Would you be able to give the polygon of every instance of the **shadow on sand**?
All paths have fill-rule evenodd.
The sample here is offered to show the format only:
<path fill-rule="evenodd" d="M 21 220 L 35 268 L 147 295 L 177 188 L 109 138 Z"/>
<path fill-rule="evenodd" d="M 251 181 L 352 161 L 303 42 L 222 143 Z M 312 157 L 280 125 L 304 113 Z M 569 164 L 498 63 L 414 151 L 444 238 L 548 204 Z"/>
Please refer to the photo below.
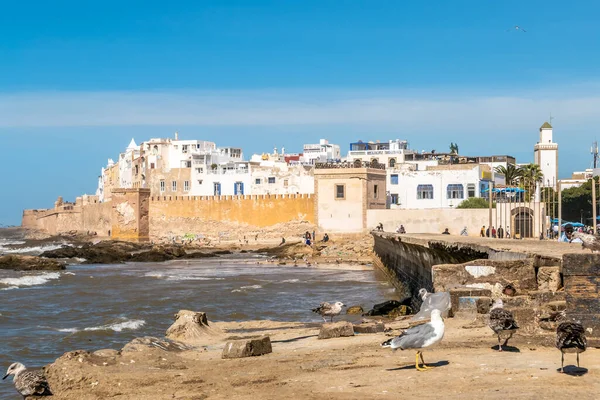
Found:
<path fill-rule="evenodd" d="M 281 340 L 271 341 L 271 343 L 288 343 L 297 341 L 313 337 L 318 337 L 318 335 L 308 335 L 306 336 L 302 336 L 289 339 Z"/>
<path fill-rule="evenodd" d="M 408 370 L 412 369 L 416 369 L 414 363 L 410 363 L 412 364 L 405 365 L 397 368 L 385 369 L 388 371 Z M 449 365 L 449 361 L 439 361 L 435 363 L 427 363 L 426 365 L 430 367 L 441 367 Z"/>
<path fill-rule="evenodd" d="M 568 366 L 564 366 L 563 373 L 570 376 L 582 376 L 588 373 L 588 369 L 586 368 L 578 367 L 574 365 L 566 365 Z M 558 368 L 556 372 L 560 372 L 560 368 Z"/>
<path fill-rule="evenodd" d="M 502 347 L 502 351 L 505 352 L 520 353 L 520 349 L 516 347 L 507 345 L 503 345 Z M 491 349 L 497 351 L 499 350 L 499 346 L 497 345 L 493 346 L 492 345 Z"/>

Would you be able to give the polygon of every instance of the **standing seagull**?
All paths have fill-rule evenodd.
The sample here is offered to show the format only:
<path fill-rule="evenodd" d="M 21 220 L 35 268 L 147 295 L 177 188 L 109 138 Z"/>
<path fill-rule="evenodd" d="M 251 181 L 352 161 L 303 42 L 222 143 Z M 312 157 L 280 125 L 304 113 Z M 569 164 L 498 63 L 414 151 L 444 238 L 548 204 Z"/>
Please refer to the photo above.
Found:
<path fill-rule="evenodd" d="M 564 367 L 564 353 L 577 353 L 577 366 L 579 369 L 579 353 L 586 351 L 587 343 L 584 328 L 581 324 L 572 322 L 562 322 L 557 328 L 556 346 L 561 352 L 561 367 L 560 371 L 562 374 Z"/>
<path fill-rule="evenodd" d="M 587 234 L 579 232 L 573 232 L 573 237 L 580 239 L 582 243 L 582 247 L 585 249 L 590 249 L 594 253 L 600 253 L 600 241 L 598 237 L 594 235 Z"/>
<path fill-rule="evenodd" d="M 498 335 L 499 351 L 502 351 L 502 346 L 507 346 L 508 341 L 519 327 L 517 325 L 511 312 L 503 309 L 503 301 L 499 299 L 495 301 L 490 313 L 489 327 Z M 504 343 L 501 345 L 501 339 L 505 339 Z"/>
<path fill-rule="evenodd" d="M 2 378 L 4 379 L 13 374 L 13 382 L 17 391 L 22 395 L 24 399 L 28 396 L 33 395 L 41 396 L 52 395 L 46 378 L 42 369 L 28 369 L 21 363 L 14 363 L 9 366 L 6 375 Z"/>
<path fill-rule="evenodd" d="M 418 371 L 424 371 L 430 368 L 426 365 L 422 355 L 422 349 L 436 344 L 441 341 L 444 335 L 445 327 L 440 310 L 435 309 L 431 311 L 431 320 L 430 322 L 415 326 L 403 332 L 400 336 L 387 340 L 380 345 L 383 347 L 389 347 L 393 350 L 417 349 L 416 356 L 415 366 Z M 423 365 L 422 369 L 419 365 L 419 357 Z"/>
<path fill-rule="evenodd" d="M 507 32 L 513 30 L 513 29 L 518 31 L 527 32 L 527 31 L 519 26 L 515 25 L 513 28 L 509 29 L 507 29 Z"/>
<path fill-rule="evenodd" d="M 319 307 L 312 309 L 312 312 L 316 313 L 321 315 L 325 323 L 326 321 L 325 316 L 331 317 L 331 322 L 333 322 L 333 317 L 338 315 L 342 312 L 342 307 L 346 307 L 343 303 L 338 301 L 332 304 L 325 302 L 321 303 Z"/>

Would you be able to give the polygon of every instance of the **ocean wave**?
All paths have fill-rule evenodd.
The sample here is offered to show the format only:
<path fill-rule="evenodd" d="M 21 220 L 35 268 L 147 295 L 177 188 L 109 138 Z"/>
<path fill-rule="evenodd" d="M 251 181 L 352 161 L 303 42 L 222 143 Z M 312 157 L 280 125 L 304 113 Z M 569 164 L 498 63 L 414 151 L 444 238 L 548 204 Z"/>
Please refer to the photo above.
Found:
<path fill-rule="evenodd" d="M 46 283 L 51 280 L 58 279 L 60 278 L 60 273 L 56 272 L 52 272 L 50 273 L 44 273 L 40 275 L 30 275 L 24 276 L 17 278 L 5 278 L 0 280 L 0 284 L 4 284 L 13 287 L 30 286 L 41 285 Z"/>
<path fill-rule="evenodd" d="M 82 331 L 106 331 L 111 330 L 116 332 L 120 332 L 124 330 L 135 330 L 140 328 L 146 324 L 145 320 L 125 320 L 125 321 L 104 325 L 91 327 L 87 327 L 82 330 L 75 328 L 66 328 L 58 329 L 59 332 L 72 333 L 76 333 Z"/>
<path fill-rule="evenodd" d="M 18 286 L 11 286 L 1 289 L 0 290 L 7 290 L 18 289 Z"/>
<path fill-rule="evenodd" d="M 153 272 L 144 274 L 145 277 L 149 277 L 161 279 L 165 279 L 169 281 L 179 281 L 196 280 L 200 281 L 219 280 L 223 280 L 226 278 L 207 277 L 188 275 L 166 275 L 162 273 Z"/>
<path fill-rule="evenodd" d="M 251 285 L 249 286 L 243 286 L 239 288 L 241 289 L 259 289 L 263 287 L 260 285 Z"/>
<path fill-rule="evenodd" d="M 299 279 L 289 279 L 281 281 L 281 283 L 295 283 L 299 282 Z"/>
<path fill-rule="evenodd" d="M 64 246 L 69 246 L 68 244 L 60 243 L 62 244 L 57 244 L 37 246 L 30 247 L 16 248 L 11 248 L 7 249 L 5 248 L 0 248 L 4 253 L 10 254 L 33 253 L 41 254 L 41 253 L 62 248 Z"/>
<path fill-rule="evenodd" d="M 72 276 L 77 275 L 75 273 L 71 272 L 64 272 L 63 275 L 74 275 Z"/>

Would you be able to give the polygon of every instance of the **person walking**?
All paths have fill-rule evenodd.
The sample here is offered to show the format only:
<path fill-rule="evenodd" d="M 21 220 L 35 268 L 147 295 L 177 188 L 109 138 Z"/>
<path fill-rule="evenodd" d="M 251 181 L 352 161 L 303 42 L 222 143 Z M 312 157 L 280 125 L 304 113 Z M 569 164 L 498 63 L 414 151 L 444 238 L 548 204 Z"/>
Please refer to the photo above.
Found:
<path fill-rule="evenodd" d="M 498 238 L 502 239 L 504 236 L 504 231 L 501 225 L 498 229 L 497 234 L 498 234 Z"/>
<path fill-rule="evenodd" d="M 480 231 L 480 235 L 481 237 L 485 237 L 486 233 L 486 229 L 485 226 L 482 226 L 481 230 Z"/>

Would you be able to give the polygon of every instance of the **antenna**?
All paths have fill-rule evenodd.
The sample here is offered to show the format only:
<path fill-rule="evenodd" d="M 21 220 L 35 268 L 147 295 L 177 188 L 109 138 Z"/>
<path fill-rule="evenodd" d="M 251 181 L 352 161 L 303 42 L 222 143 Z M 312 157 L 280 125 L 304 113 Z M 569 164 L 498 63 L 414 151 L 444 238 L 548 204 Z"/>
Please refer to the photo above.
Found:
<path fill-rule="evenodd" d="M 552 125 L 552 120 L 555 119 L 550 112 L 549 120 L 549 124 Z"/>
<path fill-rule="evenodd" d="M 596 141 L 594 141 L 591 148 L 591 151 L 590 151 L 593 157 L 593 168 L 595 169 L 597 168 L 598 154 L 598 142 Z"/>

